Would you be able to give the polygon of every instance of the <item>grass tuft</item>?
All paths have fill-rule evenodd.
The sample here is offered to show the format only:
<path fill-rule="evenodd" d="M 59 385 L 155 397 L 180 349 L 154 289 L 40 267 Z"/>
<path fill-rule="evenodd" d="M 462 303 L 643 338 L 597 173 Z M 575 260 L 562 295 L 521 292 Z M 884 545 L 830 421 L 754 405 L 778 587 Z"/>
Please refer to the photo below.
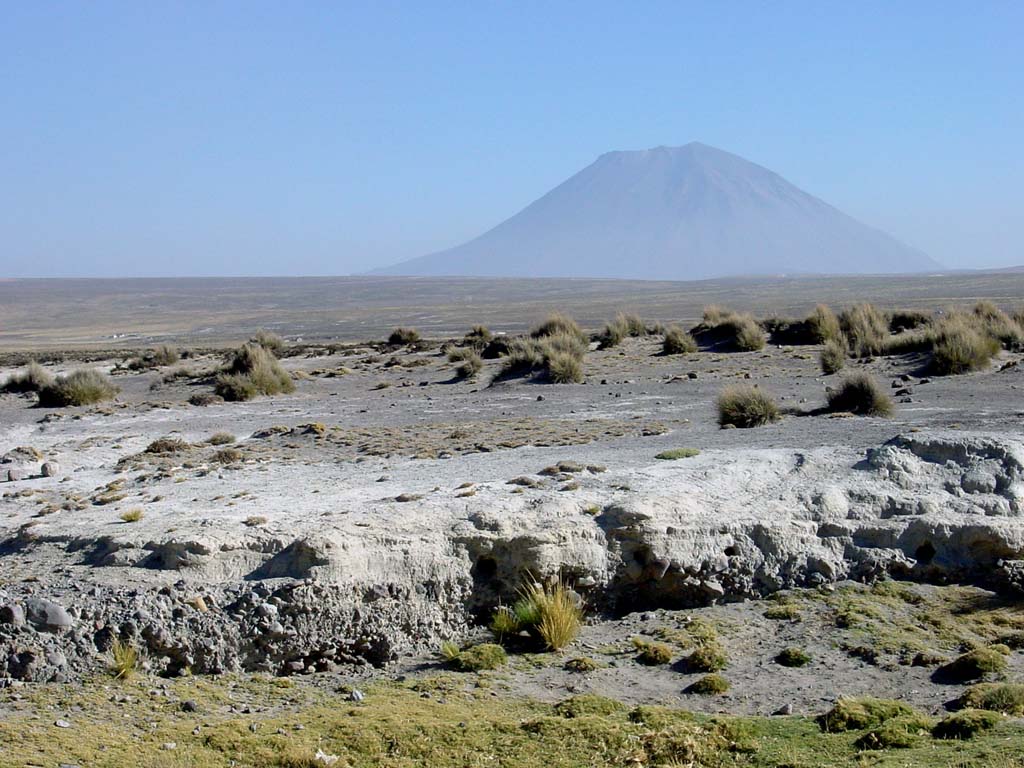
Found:
<path fill-rule="evenodd" d="M 53 377 L 40 365 L 34 361 L 30 361 L 24 371 L 10 375 L 2 387 L 0 387 L 0 392 L 7 393 L 22 393 L 37 392 L 53 384 Z"/>
<path fill-rule="evenodd" d="M 412 344 L 420 340 L 420 334 L 415 328 L 395 327 L 391 332 L 386 342 L 392 346 L 402 346 Z"/>
<path fill-rule="evenodd" d="M 890 397 L 871 376 L 865 373 L 856 373 L 844 379 L 835 389 L 831 389 L 827 394 L 828 410 L 832 412 L 847 412 L 861 415 L 885 417 L 891 416 L 893 412 L 893 405 Z"/>
<path fill-rule="evenodd" d="M 776 421 L 780 418 L 779 409 L 770 395 L 755 387 L 744 385 L 735 385 L 726 388 L 717 399 L 718 423 L 722 426 L 730 425 L 740 428 L 750 428 L 767 424 Z"/>
<path fill-rule="evenodd" d="M 247 343 L 233 352 L 231 360 L 217 377 L 214 392 L 228 401 L 245 401 L 261 395 L 270 395 L 293 392 L 295 388 L 291 378 L 274 355 L 261 345 L 253 343 Z"/>
<path fill-rule="evenodd" d="M 845 366 L 847 352 L 845 339 L 830 339 L 824 345 L 820 353 L 819 360 L 822 372 L 827 375 L 835 374 Z"/>
<path fill-rule="evenodd" d="M 116 680 L 127 680 L 134 676 L 137 670 L 139 662 L 139 653 L 137 648 L 132 644 L 124 642 L 119 639 L 115 639 L 110 650 L 110 667 L 111 673 Z"/>
<path fill-rule="evenodd" d="M 678 448 L 664 451 L 655 455 L 655 459 L 664 460 L 674 460 L 695 457 L 700 454 L 699 449 L 691 448 Z"/>
<path fill-rule="evenodd" d="M 89 405 L 112 399 L 120 391 L 106 376 L 94 369 L 78 369 L 65 376 L 59 376 L 49 384 L 38 390 L 39 405 L 43 407 L 59 407 Z"/>
<path fill-rule="evenodd" d="M 698 345 L 692 335 L 678 326 L 671 326 L 665 331 L 662 350 L 664 355 L 692 354 L 698 351 Z"/>

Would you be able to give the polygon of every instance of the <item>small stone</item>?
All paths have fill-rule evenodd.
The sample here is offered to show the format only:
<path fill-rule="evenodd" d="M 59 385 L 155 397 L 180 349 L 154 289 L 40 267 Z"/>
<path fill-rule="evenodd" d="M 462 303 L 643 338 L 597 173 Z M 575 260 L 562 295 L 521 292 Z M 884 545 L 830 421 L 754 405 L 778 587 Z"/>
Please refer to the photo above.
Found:
<path fill-rule="evenodd" d="M 19 481 L 24 480 L 26 476 L 26 472 L 24 470 L 16 469 L 10 469 L 7 473 L 7 482 L 15 482 Z"/>
<path fill-rule="evenodd" d="M 185 700 L 180 704 L 181 711 L 186 712 L 196 712 L 198 708 L 196 702 L 193 700 Z"/>
<path fill-rule="evenodd" d="M 54 722 L 55 726 L 59 728 L 71 728 L 71 722 L 61 719 L 59 719 Z"/>
<path fill-rule="evenodd" d="M 544 401 L 545 399 L 543 395 L 538 395 L 537 397 L 537 401 Z"/>
<path fill-rule="evenodd" d="M 28 621 L 40 629 L 47 631 L 56 631 L 72 627 L 73 621 L 71 617 L 63 607 L 53 602 L 39 598 L 31 598 L 26 601 L 26 612 Z"/>
<path fill-rule="evenodd" d="M 168 751 L 176 749 L 176 742 L 166 742 L 162 744 L 162 749 Z"/>
<path fill-rule="evenodd" d="M 42 464 L 41 473 L 43 477 L 54 477 L 59 473 L 60 469 L 59 465 L 55 462 L 50 461 Z"/>
<path fill-rule="evenodd" d="M 361 690 L 353 688 L 349 693 L 348 696 L 349 701 L 356 702 L 361 702 L 365 699 L 365 694 Z"/>
<path fill-rule="evenodd" d="M 0 623 L 12 625 L 18 627 L 25 624 L 25 614 L 24 610 L 20 605 L 14 604 L 10 604 L 0 607 Z"/>
<path fill-rule="evenodd" d="M 793 711 L 793 707 L 792 703 L 786 703 L 781 707 L 774 711 L 772 714 L 776 716 L 787 716 L 792 715 Z"/>

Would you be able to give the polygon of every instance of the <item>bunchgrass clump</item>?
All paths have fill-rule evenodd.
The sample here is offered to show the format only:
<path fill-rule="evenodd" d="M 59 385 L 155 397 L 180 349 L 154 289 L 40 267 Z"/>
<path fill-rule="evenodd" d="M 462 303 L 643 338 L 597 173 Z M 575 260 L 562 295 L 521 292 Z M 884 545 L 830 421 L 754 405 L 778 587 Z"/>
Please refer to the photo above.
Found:
<path fill-rule="evenodd" d="M 552 350 L 546 357 L 546 373 L 549 380 L 553 383 L 560 384 L 579 383 L 584 379 L 582 357 L 570 351 Z"/>
<path fill-rule="evenodd" d="M 865 357 L 882 353 L 889 334 L 889 327 L 885 317 L 873 304 L 863 303 L 844 310 L 839 317 L 840 328 L 848 341 L 850 352 L 859 357 Z"/>
<path fill-rule="evenodd" d="M 956 375 L 978 370 L 986 367 L 999 350 L 999 342 L 979 327 L 979 323 L 968 316 L 960 314 L 954 314 L 948 316 L 938 323 L 935 329 L 931 367 L 934 374 L 941 375 Z"/>
<path fill-rule="evenodd" d="M 137 647 L 130 643 L 115 638 L 110 649 L 110 671 L 115 680 L 127 680 L 134 676 L 137 670 L 139 662 L 139 653 Z"/>
<path fill-rule="evenodd" d="M 122 522 L 127 523 L 133 523 L 141 521 L 144 517 L 144 511 L 140 508 L 132 508 L 123 512 L 119 517 Z"/>
<path fill-rule="evenodd" d="M 990 301 L 984 300 L 977 303 L 972 310 L 972 314 L 980 331 L 992 338 L 1003 347 L 1009 349 L 1014 347 L 1024 341 L 1024 328 L 1014 319 Z"/>
<path fill-rule="evenodd" d="M 729 690 L 730 685 L 727 679 L 721 675 L 716 673 L 711 673 L 702 677 L 689 686 L 685 692 L 703 695 L 721 695 L 725 693 Z"/>
<path fill-rule="evenodd" d="M 751 428 L 777 421 L 780 417 L 780 412 L 773 398 L 761 389 L 746 385 L 735 385 L 726 388 L 717 399 L 718 423 L 722 426 L 734 426 L 740 428 Z"/>
<path fill-rule="evenodd" d="M 834 312 L 826 304 L 818 304 L 807 318 L 805 322 L 812 343 L 823 344 L 830 342 L 838 342 L 842 340 L 842 333 L 840 323 Z"/>
<path fill-rule="evenodd" d="M 740 314 L 714 306 L 709 306 L 704 309 L 703 322 L 694 329 L 694 334 L 716 346 L 735 351 L 757 351 L 765 346 L 765 335 L 763 329 L 750 315 Z"/>
<path fill-rule="evenodd" d="M 295 388 L 291 378 L 274 355 L 260 344 L 248 343 L 234 351 L 230 361 L 216 378 L 215 393 L 228 401 L 245 401 L 260 395 L 272 395 L 292 392 Z"/>
<path fill-rule="evenodd" d="M 464 335 L 464 342 L 479 352 L 485 348 L 494 339 L 494 335 L 488 327 L 483 325 L 475 325 Z"/>
<path fill-rule="evenodd" d="M 933 322 L 934 316 L 930 313 L 918 310 L 894 310 L 886 313 L 888 319 L 889 331 L 894 334 L 914 330 L 928 326 Z"/>
<path fill-rule="evenodd" d="M 104 374 L 94 369 L 78 369 L 69 374 L 58 377 L 38 391 L 39 405 L 43 407 L 59 407 L 89 405 L 113 399 L 119 390 Z"/>
<path fill-rule="evenodd" d="M 549 650 L 560 650 L 568 646 L 577 636 L 582 626 L 582 611 L 575 596 L 567 586 L 560 583 L 550 586 L 535 583 L 520 590 L 520 596 L 511 607 L 499 606 L 492 618 L 491 629 L 499 639 L 526 631 L 537 638 Z"/>
<path fill-rule="evenodd" d="M 663 642 L 650 640 L 638 637 L 631 638 L 631 643 L 638 653 L 637 660 L 642 663 L 648 665 L 664 665 L 670 663 L 672 660 L 674 652 L 672 646 Z"/>
<path fill-rule="evenodd" d="M 599 348 L 606 349 L 618 346 L 626 337 L 641 337 L 647 334 L 646 326 L 640 317 L 634 314 L 620 313 L 613 320 L 606 324 L 603 330 L 598 336 Z"/>
<path fill-rule="evenodd" d="M 177 349 L 169 345 L 160 345 L 138 357 L 132 358 L 128 364 L 129 369 L 140 370 L 156 368 L 176 364 L 180 359 L 180 354 Z"/>
<path fill-rule="evenodd" d="M 281 336 L 277 334 L 260 328 L 249 341 L 249 343 L 257 345 L 268 351 L 276 357 L 280 357 L 285 347 L 285 343 Z"/>
<path fill-rule="evenodd" d="M 54 383 L 53 378 L 41 365 L 34 361 L 30 361 L 24 370 L 18 373 L 11 374 L 1 388 L 0 392 L 9 393 L 21 393 L 38 392 Z"/>
<path fill-rule="evenodd" d="M 449 362 L 460 363 L 456 368 L 456 376 L 460 379 L 472 379 L 479 373 L 483 366 L 483 362 L 481 357 L 475 349 L 471 347 L 464 347 L 450 352 L 448 356 Z"/>
<path fill-rule="evenodd" d="M 947 716 L 938 722 L 932 730 L 932 734 L 935 738 L 964 740 L 972 738 L 979 733 L 993 728 L 1002 720 L 1001 715 L 995 712 L 975 709 L 965 709 Z"/>
<path fill-rule="evenodd" d="M 890 397 L 868 373 L 856 373 L 843 379 L 839 385 L 827 393 L 828 410 L 832 412 L 846 412 L 860 415 L 886 417 L 891 416 L 893 412 L 893 405 Z"/>
<path fill-rule="evenodd" d="M 844 367 L 847 353 L 847 348 L 845 340 L 841 339 L 829 339 L 824 345 L 821 350 L 819 360 L 821 369 L 824 374 L 829 375 L 836 373 Z"/>
<path fill-rule="evenodd" d="M 420 333 L 415 328 L 397 327 L 390 332 L 387 343 L 392 346 L 402 346 L 412 344 L 420 340 Z"/>
<path fill-rule="evenodd" d="M 556 383 L 580 383 L 583 379 L 583 362 L 588 343 L 577 334 L 566 332 L 557 332 L 550 335 L 533 338 L 520 338 L 512 341 L 498 377 L 505 378 L 513 376 L 534 375 L 540 380 Z"/>
<path fill-rule="evenodd" d="M 208 445 L 218 446 L 227 445 L 236 442 L 236 438 L 233 434 L 226 432 L 217 432 L 210 437 L 207 441 Z"/>
<path fill-rule="evenodd" d="M 698 346 L 696 341 L 690 333 L 677 326 L 671 326 L 665 330 L 662 350 L 664 355 L 692 354 L 698 350 Z"/>
<path fill-rule="evenodd" d="M 556 312 L 551 314 L 540 324 L 531 329 L 529 336 L 533 339 L 543 339 L 551 337 L 564 336 L 572 337 L 584 345 L 584 350 L 588 342 L 588 338 L 574 319 L 561 313 Z"/>

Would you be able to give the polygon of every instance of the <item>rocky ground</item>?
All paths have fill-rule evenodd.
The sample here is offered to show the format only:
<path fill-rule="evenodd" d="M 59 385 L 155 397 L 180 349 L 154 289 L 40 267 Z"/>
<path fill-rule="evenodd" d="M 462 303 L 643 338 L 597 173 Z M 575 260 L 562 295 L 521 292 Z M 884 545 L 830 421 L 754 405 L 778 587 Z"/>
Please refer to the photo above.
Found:
<path fill-rule="evenodd" d="M 294 394 L 240 403 L 188 404 L 191 396 L 207 392 L 220 357 L 209 353 L 151 372 L 124 372 L 113 359 L 96 363 L 122 388 L 116 402 L 82 408 L 40 409 L 29 396 L 0 395 L 0 454 L 5 454 L 0 480 L 0 671 L 11 681 L 79 680 L 105 670 L 115 639 L 136 644 L 153 675 L 236 672 L 309 676 L 326 684 L 436 675 L 439 643 L 485 639 L 478 622 L 531 578 L 561 578 L 579 593 L 591 617 L 579 640 L 565 654 L 520 653 L 492 684 L 498 695 L 555 701 L 575 693 L 593 693 L 634 704 L 674 704 L 691 710 L 753 714 L 820 712 L 840 695 L 874 694 L 902 698 L 933 714 L 964 690 L 935 672 L 946 659 L 1024 627 L 1017 599 L 1024 548 L 1024 452 L 1019 355 L 1004 352 L 991 370 L 958 377 L 928 377 L 913 354 L 850 364 L 873 375 L 894 395 L 896 414 L 888 419 L 816 414 L 836 376 L 820 376 L 816 346 L 769 347 L 760 352 L 661 356 L 659 340 L 651 337 L 587 355 L 584 385 L 545 385 L 516 380 L 490 384 L 499 362 L 490 360 L 475 381 L 459 381 L 438 346 L 313 348 L 283 361 L 298 385 Z M 789 412 L 781 422 L 756 429 L 719 429 L 713 401 L 725 385 L 741 381 L 769 390 Z M 700 676 L 687 669 L 687 629 L 694 620 L 712 624 L 728 656 L 726 695 L 700 696 L 686 691 Z M 673 649 L 669 666 L 638 664 L 633 637 L 664 641 Z M 806 649 L 811 662 L 795 669 L 774 660 L 786 646 Z M 681 447 L 700 451 L 687 459 L 659 460 L 657 454 Z M 578 656 L 592 659 L 595 669 L 581 674 L 564 666 Z M 864 586 L 892 577 L 920 582 L 893 588 Z M 841 627 L 852 603 L 866 620 Z M 1013 678 L 1023 661 L 1013 653 L 1006 673 Z M 939 623 L 918 632 L 926 614 Z"/>

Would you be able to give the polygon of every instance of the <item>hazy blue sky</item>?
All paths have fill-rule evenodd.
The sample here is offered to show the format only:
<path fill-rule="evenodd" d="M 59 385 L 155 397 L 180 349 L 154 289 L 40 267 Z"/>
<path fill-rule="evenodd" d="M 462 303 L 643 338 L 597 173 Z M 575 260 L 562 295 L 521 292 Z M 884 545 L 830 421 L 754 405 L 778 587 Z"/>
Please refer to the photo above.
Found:
<path fill-rule="evenodd" d="M 0 275 L 347 274 L 458 244 L 515 212 L 605 151 L 703 141 L 765 165 L 813 194 L 954 266 L 1024 264 L 1024 3 L 1018 2 L 574 2 L 44 2 L 0 4 Z"/>

